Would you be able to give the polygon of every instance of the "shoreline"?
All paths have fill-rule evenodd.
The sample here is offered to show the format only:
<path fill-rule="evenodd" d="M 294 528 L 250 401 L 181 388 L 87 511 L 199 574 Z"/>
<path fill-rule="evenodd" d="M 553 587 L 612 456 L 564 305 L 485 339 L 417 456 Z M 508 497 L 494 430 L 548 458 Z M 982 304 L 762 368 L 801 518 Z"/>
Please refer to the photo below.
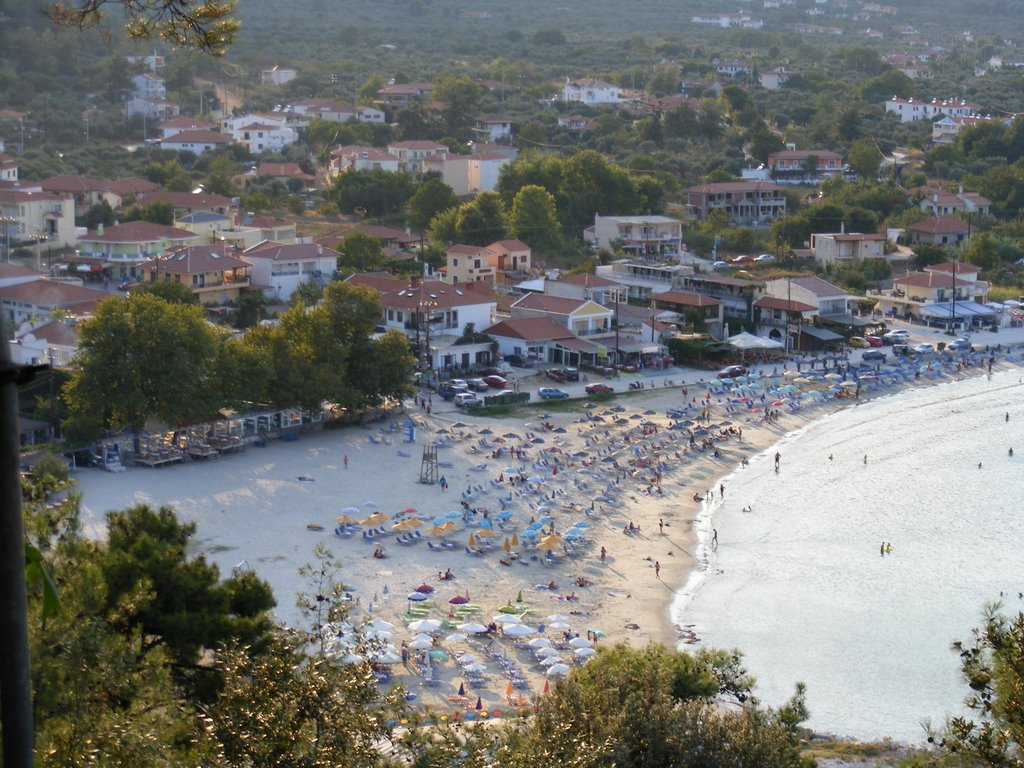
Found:
<path fill-rule="evenodd" d="M 406 413 L 419 424 L 418 444 L 403 443 L 402 433 L 376 425 L 318 432 L 291 443 L 251 449 L 237 456 L 156 470 L 134 468 L 119 476 L 91 469 L 80 474 L 84 523 L 91 536 L 102 533 L 101 512 L 138 503 L 171 504 L 182 519 L 198 523 L 195 546 L 225 573 L 244 562 L 270 583 L 279 602 L 274 615 L 286 623 L 293 619 L 292 597 L 304 587 L 294 570 L 310 560 L 313 544 L 322 540 L 343 563 L 343 578 L 352 584 L 357 613 L 395 623 L 394 645 L 415 635 L 401 627 L 411 605 L 405 598 L 421 581 L 437 587 L 437 598 L 427 615 L 442 620 L 455 616 L 446 601 L 453 595 L 465 595 L 482 608 L 471 620 L 486 624 L 500 607 L 513 604 L 533 626 L 550 614 L 569 614 L 572 632 L 600 631 L 603 643 L 625 641 L 638 646 L 654 641 L 673 648 L 694 641 L 674 607 L 691 582 L 696 589 L 710 563 L 706 539 L 719 505 L 719 486 L 741 468 L 741 458 L 755 458 L 833 411 L 936 382 L 936 377 L 866 389 L 859 401 L 814 398 L 793 411 L 781 406 L 778 422 L 764 424 L 755 411 L 737 407 L 716 381 L 680 383 L 549 416 L 531 411 L 504 417 L 455 413 L 421 414 L 408 405 Z M 478 558 L 463 551 L 467 528 L 452 537 L 460 546 L 444 552 L 429 549 L 425 541 L 403 546 L 392 535 L 382 540 L 390 557 L 378 561 L 362 538 L 343 539 L 330 533 L 343 508 L 392 513 L 412 506 L 423 512 L 427 527 L 436 516 L 459 507 L 466 486 L 469 504 L 494 511 L 507 493 L 517 533 L 523 533 L 527 518 L 549 511 L 560 533 L 573 520 L 589 520 L 583 553 L 548 566 L 525 558 L 502 565 L 502 536 L 496 537 L 496 549 Z M 671 430 L 664 410 L 683 405 L 682 386 L 688 388 L 690 418 L 697 413 L 692 399 L 712 392 L 712 423 L 734 423 L 743 433 L 716 443 L 722 457 L 685 449 L 687 430 Z M 416 665 L 394 666 L 394 678 L 418 695 L 421 705 L 458 711 L 466 704 L 454 695 L 464 676 L 451 657 L 459 651 L 483 652 L 487 643 L 470 638 L 444 647 L 449 653 L 436 686 L 426 686 Z M 540 695 L 546 677 L 528 649 L 499 635 L 499 646 L 519 664 L 529 685 L 520 694 L 526 702 Z M 438 440 L 450 491 L 418 484 L 422 443 Z M 524 472 L 545 472 L 538 483 L 509 487 L 502 471 L 512 460 L 506 454 L 492 459 L 492 450 L 510 444 L 525 446 Z M 501 677 L 491 670 L 485 683 L 472 691 L 490 708 L 508 708 L 512 703 Z M 636 465 L 652 457 L 666 466 L 661 495 L 647 492 L 650 470 Z M 435 574 L 450 567 L 457 576 L 450 584 L 436 581 Z M 697 503 L 691 497 L 714 488 L 715 503 Z M 536 434 L 535 442 L 498 438 L 510 433 Z M 311 522 L 325 527 L 323 534 L 302 529 Z M 631 522 L 641 528 L 636 535 L 622 533 Z M 638 428 L 644 423 L 658 428 L 647 436 Z M 537 589 L 549 581 L 559 584 L 555 591 Z M 608 550 L 606 561 L 598 559 L 601 546 Z M 589 586 L 573 586 L 581 576 Z"/>

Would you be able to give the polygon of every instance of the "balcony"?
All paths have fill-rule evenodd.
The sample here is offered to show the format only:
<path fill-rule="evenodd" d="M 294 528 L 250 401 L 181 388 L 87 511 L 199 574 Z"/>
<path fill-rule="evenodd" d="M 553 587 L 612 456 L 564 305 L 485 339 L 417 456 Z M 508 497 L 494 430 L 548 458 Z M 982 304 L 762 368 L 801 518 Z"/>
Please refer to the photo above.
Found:
<path fill-rule="evenodd" d="M 226 287 L 248 287 L 250 284 L 250 279 L 248 275 L 236 277 L 228 276 L 219 280 L 207 280 L 197 284 L 191 285 L 193 292 L 201 292 L 219 289 Z"/>

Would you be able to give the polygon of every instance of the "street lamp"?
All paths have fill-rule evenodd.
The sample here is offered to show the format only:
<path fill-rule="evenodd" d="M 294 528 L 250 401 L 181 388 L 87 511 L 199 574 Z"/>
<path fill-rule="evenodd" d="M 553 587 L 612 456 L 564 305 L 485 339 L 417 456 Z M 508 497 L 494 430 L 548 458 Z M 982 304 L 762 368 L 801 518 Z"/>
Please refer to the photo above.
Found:
<path fill-rule="evenodd" d="M 4 258 L 5 263 L 10 263 L 10 226 L 13 224 L 18 224 L 20 220 L 17 217 L 5 214 L 0 214 L 0 224 L 3 228 Z"/>

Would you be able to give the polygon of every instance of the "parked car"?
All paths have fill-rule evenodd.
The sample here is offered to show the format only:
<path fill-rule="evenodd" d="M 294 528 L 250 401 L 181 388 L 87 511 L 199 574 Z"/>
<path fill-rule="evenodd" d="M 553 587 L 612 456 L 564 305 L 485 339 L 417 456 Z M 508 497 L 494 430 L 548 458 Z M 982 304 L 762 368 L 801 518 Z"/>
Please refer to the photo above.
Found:
<path fill-rule="evenodd" d="M 745 375 L 749 372 L 745 365 L 733 365 L 723 368 L 717 375 L 718 379 L 733 378 L 737 376 Z"/>
<path fill-rule="evenodd" d="M 727 262 L 718 260 L 712 263 L 712 269 L 722 271 L 729 270 L 729 265 Z"/>
<path fill-rule="evenodd" d="M 762 253 L 756 257 L 755 262 L 770 262 L 775 260 L 774 254 L 766 253 Z"/>
<path fill-rule="evenodd" d="M 880 350 L 876 349 L 872 349 L 864 352 L 861 359 L 867 362 L 885 362 L 887 359 L 887 354 Z"/>
<path fill-rule="evenodd" d="M 880 347 L 884 346 L 884 341 L 880 337 L 872 335 L 867 335 L 864 337 L 871 347 Z"/>
<path fill-rule="evenodd" d="M 553 368 L 546 371 L 546 376 L 552 380 L 561 383 L 567 381 L 567 378 L 565 374 L 561 369 L 557 369 Z"/>
<path fill-rule="evenodd" d="M 475 378 L 465 381 L 469 389 L 475 392 L 483 392 L 488 390 L 489 386 L 483 378 Z"/>
<path fill-rule="evenodd" d="M 580 375 L 578 368 L 567 367 L 562 370 L 566 376 L 567 381 L 574 382 L 579 381 Z"/>
<path fill-rule="evenodd" d="M 741 255 L 732 259 L 731 262 L 733 264 L 749 264 L 754 262 L 754 258 L 748 255 Z"/>
<path fill-rule="evenodd" d="M 453 399 L 455 407 L 466 408 L 473 408 L 483 406 L 483 400 L 475 394 L 465 392 L 457 394 Z"/>
<path fill-rule="evenodd" d="M 561 389 L 546 387 L 540 388 L 538 394 L 543 399 L 559 399 L 568 398 L 569 394 Z"/>
<path fill-rule="evenodd" d="M 905 343 L 909 338 L 909 332 L 903 329 L 894 329 L 885 333 L 882 337 L 886 342 L 886 343 L 893 344 L 900 342 Z"/>
<path fill-rule="evenodd" d="M 870 346 L 869 342 L 862 337 L 854 336 L 849 338 L 847 342 L 851 347 L 860 348 L 869 348 Z"/>
<path fill-rule="evenodd" d="M 969 339 L 963 338 L 958 338 L 947 344 L 946 349 L 956 352 L 961 351 L 969 351 L 972 349 L 972 345 Z"/>
<path fill-rule="evenodd" d="M 919 354 L 923 354 L 934 353 L 936 348 L 934 344 L 925 342 L 923 342 L 918 344 L 913 347 L 913 351 Z"/>
<path fill-rule="evenodd" d="M 591 394 L 613 393 L 614 389 L 610 386 L 602 383 L 594 383 L 592 384 L 588 384 L 585 388 L 586 393 Z"/>
<path fill-rule="evenodd" d="M 467 386 L 466 388 L 464 381 L 461 385 L 457 386 L 450 381 L 440 383 L 437 389 L 437 392 L 439 396 L 446 400 L 452 400 L 457 394 L 469 392 Z"/>
<path fill-rule="evenodd" d="M 503 376 L 495 374 L 488 375 L 484 375 L 482 379 L 489 387 L 497 389 L 504 389 L 507 385 L 507 379 Z"/>
<path fill-rule="evenodd" d="M 490 367 L 484 368 L 479 371 L 479 376 L 484 379 L 488 376 L 495 375 L 503 377 L 511 370 L 509 365 L 504 367 Z"/>
<path fill-rule="evenodd" d="M 504 356 L 505 362 L 514 367 L 521 368 L 527 368 L 531 367 L 530 361 L 520 355 L 514 354 L 509 354 Z"/>

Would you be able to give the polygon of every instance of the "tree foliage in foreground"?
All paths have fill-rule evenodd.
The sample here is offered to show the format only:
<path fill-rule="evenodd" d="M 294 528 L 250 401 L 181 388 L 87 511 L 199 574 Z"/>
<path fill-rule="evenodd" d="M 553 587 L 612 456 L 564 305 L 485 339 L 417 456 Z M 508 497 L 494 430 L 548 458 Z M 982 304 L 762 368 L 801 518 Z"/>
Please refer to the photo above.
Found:
<path fill-rule="evenodd" d="M 939 735 L 940 744 L 947 754 L 960 758 L 965 764 L 989 766 L 996 768 L 1020 768 L 1024 763 L 1024 641 L 1024 612 L 1010 617 L 1002 613 L 1002 604 L 986 606 L 981 627 L 973 629 L 970 642 L 956 641 L 952 649 L 960 655 L 962 676 L 971 692 L 965 702 L 971 714 L 950 718 Z"/>

